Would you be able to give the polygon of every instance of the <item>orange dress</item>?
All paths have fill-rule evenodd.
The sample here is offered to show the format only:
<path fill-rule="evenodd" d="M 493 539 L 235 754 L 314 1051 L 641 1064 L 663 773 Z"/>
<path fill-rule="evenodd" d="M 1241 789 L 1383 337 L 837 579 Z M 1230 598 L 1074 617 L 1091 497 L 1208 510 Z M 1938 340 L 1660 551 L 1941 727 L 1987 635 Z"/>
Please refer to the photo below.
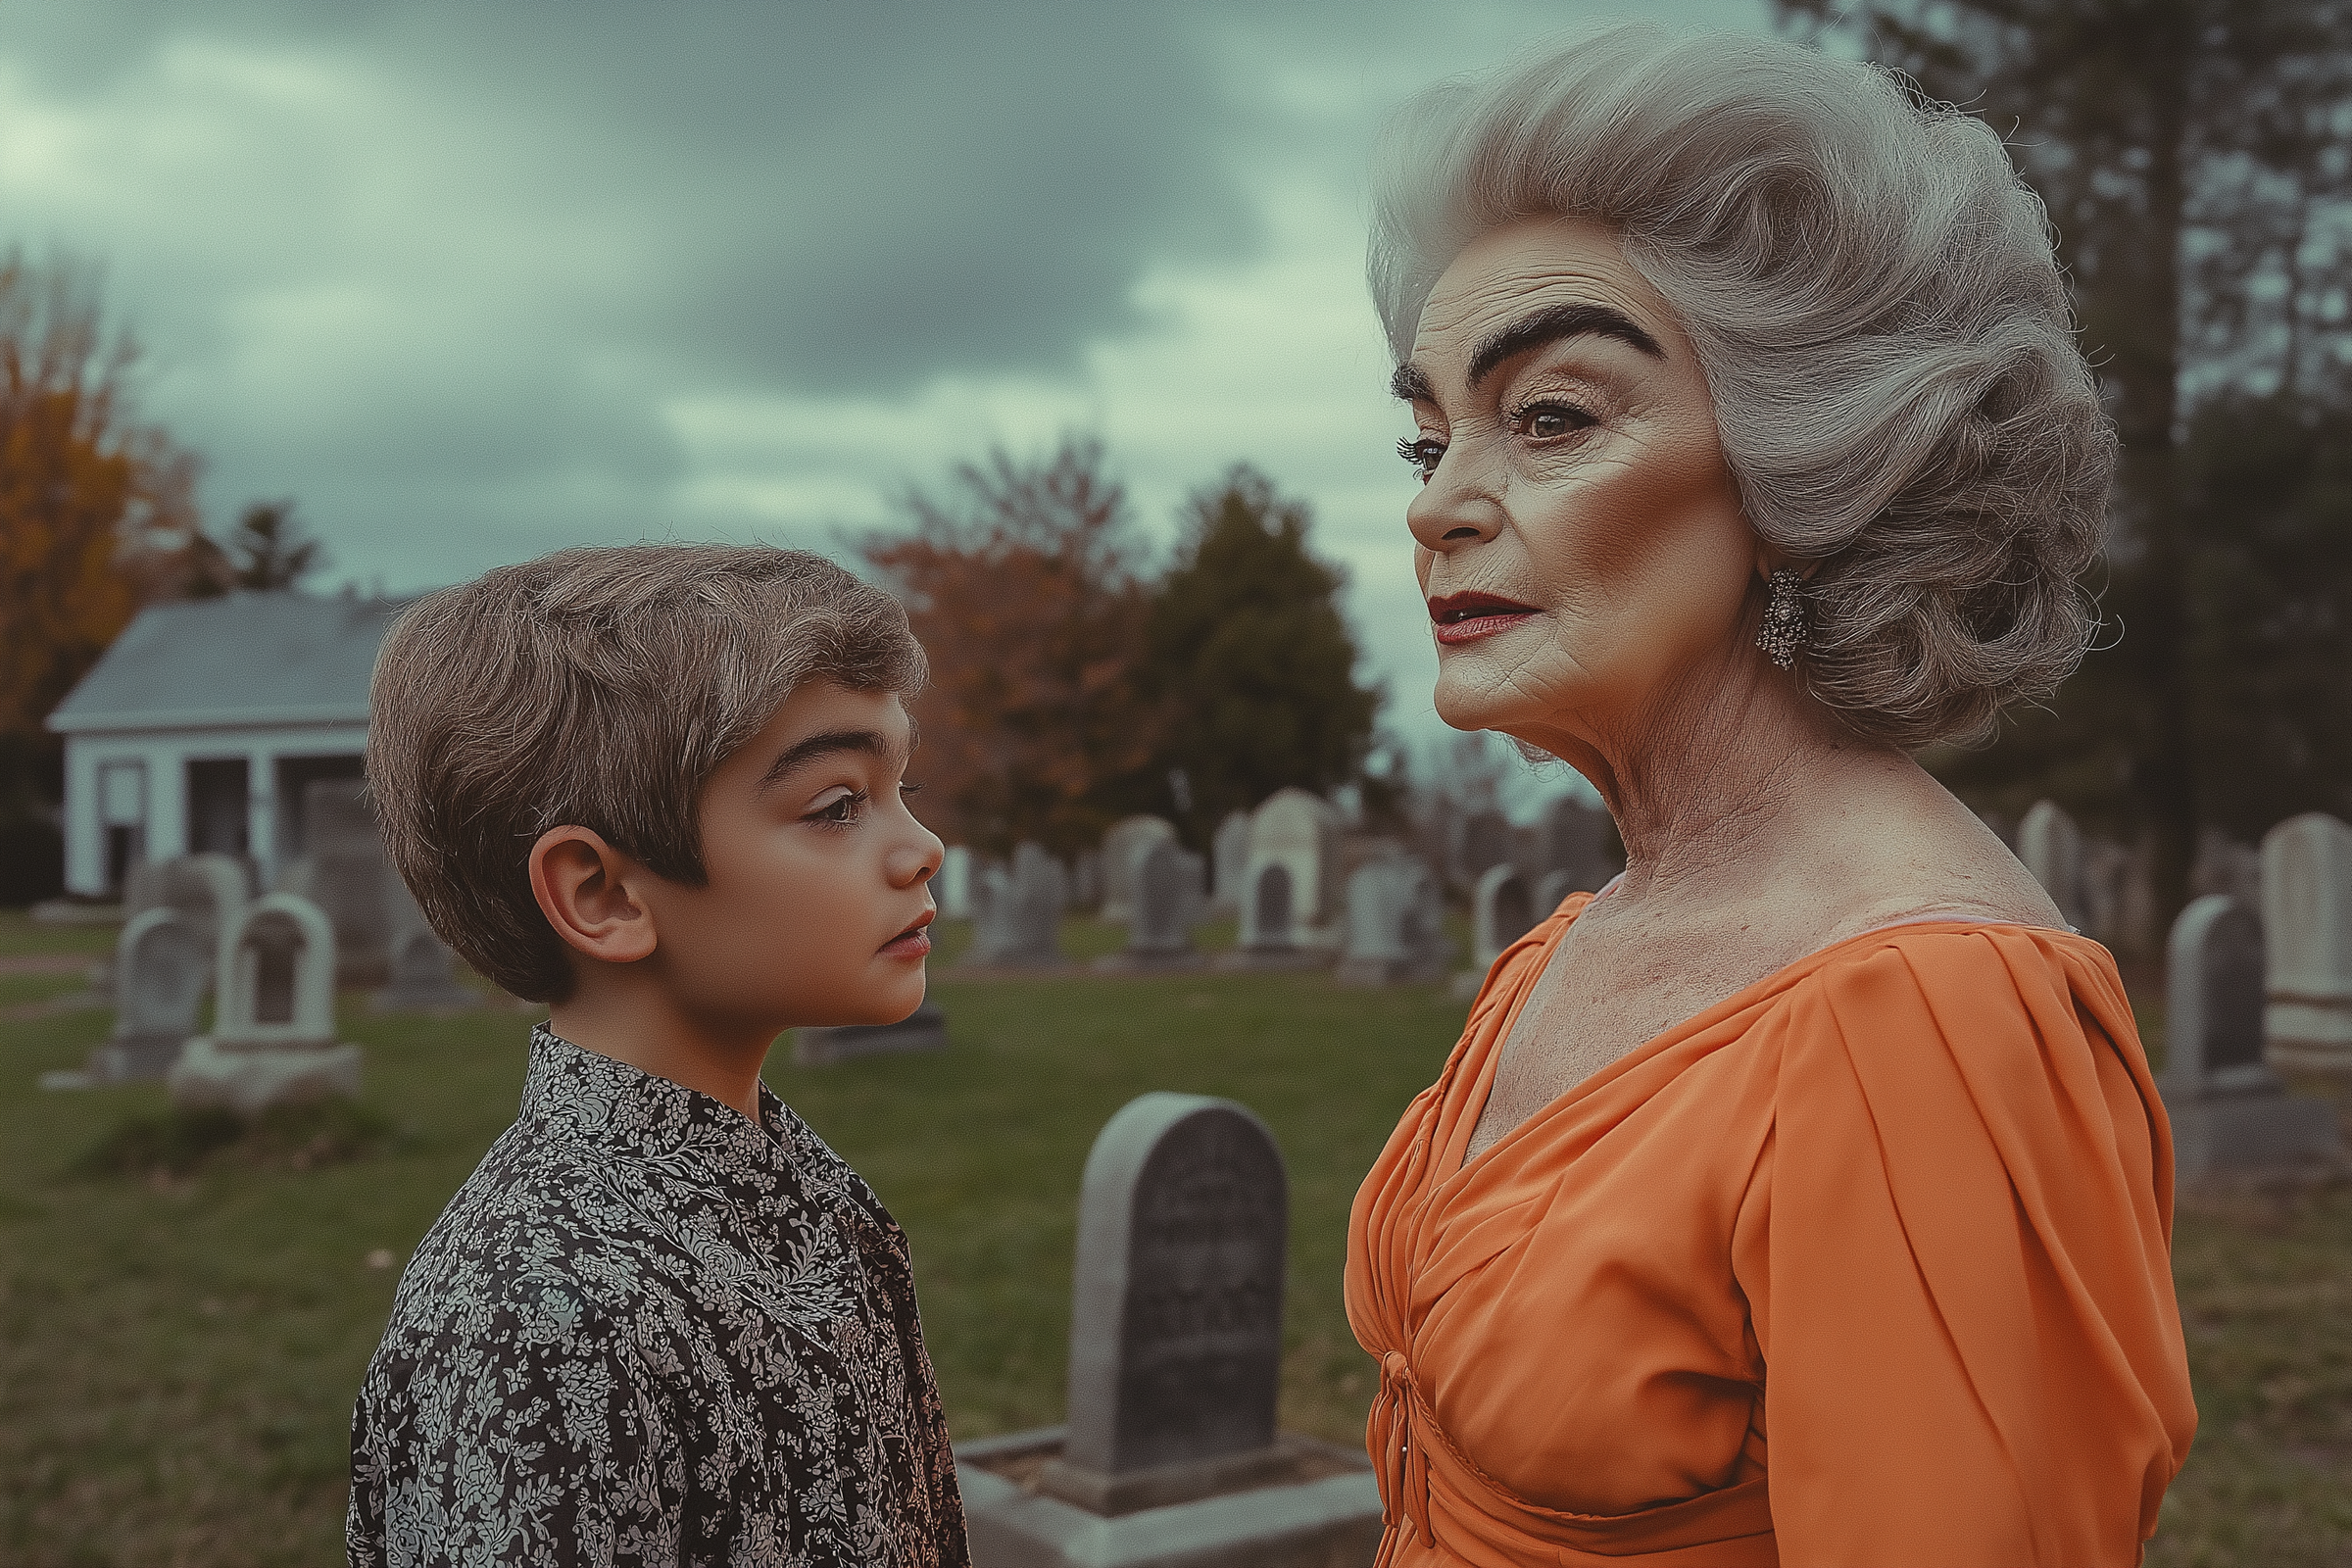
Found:
<path fill-rule="evenodd" d="M 1515 1014 L 1587 898 L 1579 895 L 1497 960 L 1441 1079 L 1412 1102 L 1353 1202 L 1346 1293 L 1353 1332 L 1383 1369 L 1368 1436 L 1387 1516 L 1382 1567 L 1671 1564 L 1676 1568 L 2008 1568 L 2136 1564 L 2196 1425 L 2169 1259 L 2173 1161 L 2168 1128 L 2112 958 L 2089 939 L 2020 925 L 1934 921 L 1868 932 L 1799 960 L 1643 1045 L 1565 1094 L 1465 1166 L 1465 1152 Z"/>

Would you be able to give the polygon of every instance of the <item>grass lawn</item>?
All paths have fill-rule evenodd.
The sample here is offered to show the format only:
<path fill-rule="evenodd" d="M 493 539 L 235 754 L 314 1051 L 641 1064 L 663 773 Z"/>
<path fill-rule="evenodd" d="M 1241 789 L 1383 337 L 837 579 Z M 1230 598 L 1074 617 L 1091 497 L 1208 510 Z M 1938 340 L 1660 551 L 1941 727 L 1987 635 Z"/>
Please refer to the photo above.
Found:
<path fill-rule="evenodd" d="M 505 1009 L 447 1019 L 378 1017 L 347 1004 L 344 1032 L 369 1049 L 368 1104 L 390 1127 L 366 1158 L 306 1168 L 302 1152 L 219 1156 L 188 1175 L 87 1175 L 76 1167 L 126 1123 L 164 1108 L 153 1085 L 59 1096 L 32 1087 L 41 1070 L 75 1064 L 110 1023 L 103 1010 L 40 1012 L 41 1001 L 82 988 L 78 972 L 23 959 L 105 951 L 111 932 L 45 928 L 0 913 L 0 1565 L 310 1564 L 338 1560 L 350 1398 L 390 1301 L 398 1265 L 514 1109 L 530 1014 Z M 1283 1417 L 1288 1427 L 1357 1442 L 1373 1379 L 1343 1319 L 1340 1280 L 1347 1202 L 1401 1106 L 1438 1070 L 1464 1012 L 1439 989 L 1342 992 L 1320 975 L 958 981 L 944 963 L 934 992 L 951 1016 L 954 1046 L 946 1054 L 796 1070 L 778 1056 L 770 1082 L 872 1182 L 911 1234 L 928 1336 L 956 1436 L 969 1437 L 1060 1419 L 1070 1250 L 1080 1170 L 1095 1132 L 1121 1103 L 1150 1088 L 1227 1095 L 1253 1106 L 1275 1130 L 1292 1171 L 1294 1220 Z M 2170 1495 L 2153 1562 L 2288 1567 L 2352 1561 L 2352 1193 L 2340 1190 L 2185 1208 L 2177 1231 L 2177 1266 L 2205 1423 L 2188 1468 Z M 1116 945 L 1115 932 L 1074 923 L 1067 946 L 1084 956 Z"/>

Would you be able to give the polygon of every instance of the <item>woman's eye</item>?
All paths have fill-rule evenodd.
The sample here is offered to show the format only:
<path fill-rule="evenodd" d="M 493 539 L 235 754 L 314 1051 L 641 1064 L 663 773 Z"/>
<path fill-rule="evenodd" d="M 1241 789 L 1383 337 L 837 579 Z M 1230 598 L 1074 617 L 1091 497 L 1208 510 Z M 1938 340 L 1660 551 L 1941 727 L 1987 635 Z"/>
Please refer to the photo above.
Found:
<path fill-rule="evenodd" d="M 1599 421 L 1588 412 L 1572 405 L 1558 403 L 1537 403 L 1520 410 L 1513 419 L 1527 438 L 1535 440 L 1555 439 L 1592 426 Z"/>
<path fill-rule="evenodd" d="M 1397 442 L 1397 451 L 1425 484 L 1443 459 L 1446 450 L 1446 443 L 1425 437 L 1418 439 L 1408 438 Z"/>

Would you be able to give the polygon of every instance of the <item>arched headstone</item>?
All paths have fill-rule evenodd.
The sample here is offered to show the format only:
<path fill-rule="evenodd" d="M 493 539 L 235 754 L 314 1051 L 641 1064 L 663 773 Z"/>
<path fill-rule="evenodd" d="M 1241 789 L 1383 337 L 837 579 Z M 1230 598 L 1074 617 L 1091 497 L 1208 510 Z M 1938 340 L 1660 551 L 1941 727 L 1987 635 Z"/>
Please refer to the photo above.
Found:
<path fill-rule="evenodd" d="M 1443 979 L 1451 957 L 1444 933 L 1442 897 L 1435 877 L 1422 861 L 1392 854 L 1365 861 L 1348 879 L 1347 938 L 1336 979 L 1343 985 L 1377 985 L 1432 982 Z"/>
<path fill-rule="evenodd" d="M 336 958 L 334 931 L 324 912 L 305 898 L 274 892 L 251 905 L 232 937 L 217 999 L 214 1032 L 190 1041 L 168 1077 L 174 1102 L 186 1105 L 224 1105 L 250 1116 L 279 1102 L 331 1096 L 357 1097 L 360 1087 L 361 1054 L 358 1046 L 336 1043 L 334 1014 Z"/>
<path fill-rule="evenodd" d="M 1254 916 L 1253 946 L 1272 949 L 1293 947 L 1294 910 L 1293 878 L 1289 868 L 1281 863 L 1261 867 L 1252 895 Z"/>
<path fill-rule="evenodd" d="M 2264 936 L 2260 921 L 2236 901 L 2218 893 L 2194 899 L 2175 923 L 2168 948 L 2166 1067 L 2159 1083 L 2173 1126 L 2177 1171 L 2186 1180 L 2219 1171 L 2248 1170 L 2334 1158 L 2341 1147 L 2340 1131 L 2328 1105 L 2291 1096 L 2263 1062 Z"/>
<path fill-rule="evenodd" d="M 2328 814 L 2313 812 L 2280 823 L 2266 836 L 2261 847 L 2261 886 L 2270 952 L 2267 981 L 2269 1053 L 2280 1065 L 2333 1068 L 2352 1067 L 2352 827 Z"/>
<path fill-rule="evenodd" d="M 1172 1502 L 1171 1491 L 1212 1490 L 1232 1461 L 1272 1452 L 1280 1371 L 1288 1215 L 1287 1177 L 1281 1155 L 1263 1122 L 1238 1102 L 1156 1092 L 1135 1099 L 1106 1124 L 1091 1152 L 1083 1179 L 1074 1278 L 1066 1447 L 1046 1483 L 1050 1491 L 1104 1513 L 1123 1512 L 1122 1501 Z"/>

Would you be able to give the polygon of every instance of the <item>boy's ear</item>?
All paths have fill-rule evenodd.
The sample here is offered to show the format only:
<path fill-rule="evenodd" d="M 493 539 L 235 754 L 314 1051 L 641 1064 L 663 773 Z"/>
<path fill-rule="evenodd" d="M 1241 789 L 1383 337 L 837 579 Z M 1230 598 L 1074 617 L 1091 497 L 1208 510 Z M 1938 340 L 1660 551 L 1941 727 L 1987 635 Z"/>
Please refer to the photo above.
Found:
<path fill-rule="evenodd" d="M 632 895 L 627 881 L 641 868 L 591 829 L 568 825 L 550 829 L 535 842 L 527 864 L 535 900 L 556 934 L 571 949 L 591 958 L 610 963 L 631 963 L 651 956 L 658 944 L 653 909 Z"/>

